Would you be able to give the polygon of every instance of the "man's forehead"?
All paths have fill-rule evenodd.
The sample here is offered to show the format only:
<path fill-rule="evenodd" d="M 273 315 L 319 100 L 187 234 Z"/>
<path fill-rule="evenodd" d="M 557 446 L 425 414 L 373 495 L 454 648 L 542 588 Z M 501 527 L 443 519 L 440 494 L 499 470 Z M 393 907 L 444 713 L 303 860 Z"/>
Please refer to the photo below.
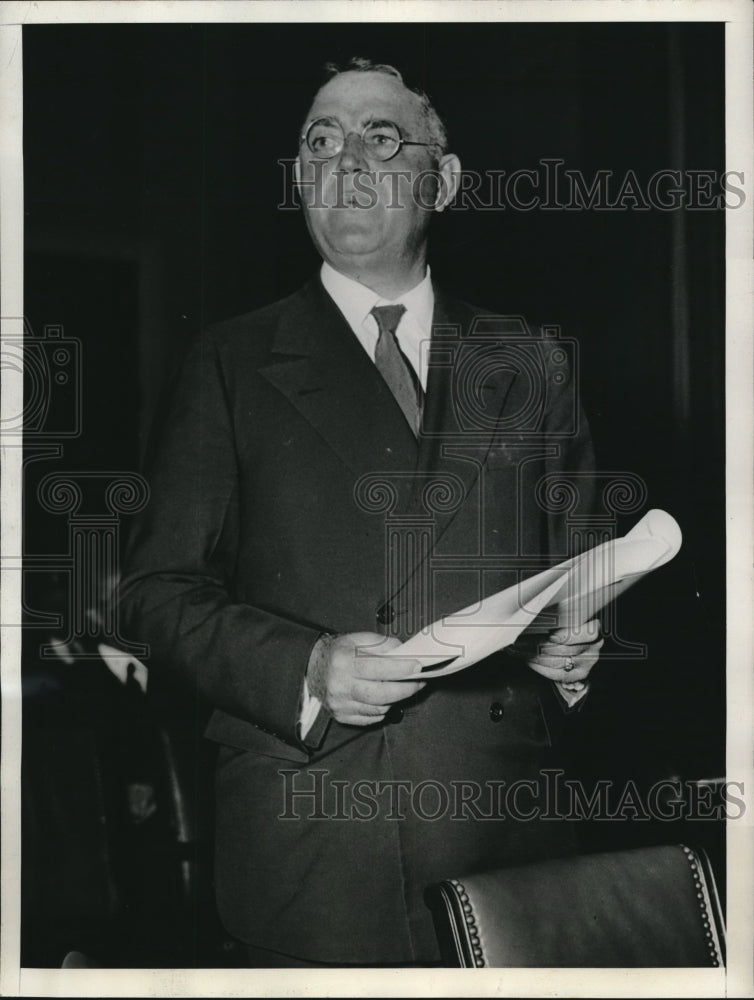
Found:
<path fill-rule="evenodd" d="M 315 97 L 310 112 L 310 116 L 329 115 L 359 119 L 380 116 L 392 118 L 399 116 L 418 117 L 420 101 L 418 97 L 406 88 L 402 82 L 391 75 L 381 72 L 355 72 L 351 71 L 339 74 L 323 86 Z"/>

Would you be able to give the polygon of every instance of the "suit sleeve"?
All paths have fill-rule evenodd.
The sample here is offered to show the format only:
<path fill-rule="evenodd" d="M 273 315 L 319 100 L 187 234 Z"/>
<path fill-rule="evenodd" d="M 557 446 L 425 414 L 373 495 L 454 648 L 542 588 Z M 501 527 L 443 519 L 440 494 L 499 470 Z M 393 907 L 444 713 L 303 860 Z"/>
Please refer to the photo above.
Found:
<path fill-rule="evenodd" d="M 174 674 L 212 706 L 249 722 L 293 744 L 301 746 L 297 733 L 304 677 L 310 653 L 320 633 L 317 629 L 234 599 L 234 582 L 239 535 L 239 483 L 234 426 L 214 340 L 210 334 L 197 341 L 184 363 L 145 467 L 151 497 L 128 542 L 121 592 L 121 618 L 125 635 L 150 645 L 149 670 Z"/>
<path fill-rule="evenodd" d="M 578 371 L 572 366 L 566 378 L 560 381 L 549 376 L 548 381 L 554 390 L 548 413 L 547 433 L 550 440 L 557 442 L 557 454 L 550 462 L 548 473 L 570 484 L 573 491 L 573 512 L 577 514 L 582 527 L 587 529 L 597 513 L 595 474 L 596 466 L 592 439 L 587 418 L 581 406 L 578 388 Z M 585 548 L 583 536 L 569 537 L 567 518 L 569 512 L 552 511 L 548 519 L 550 551 L 571 557 L 576 555 Z M 590 683 L 587 679 L 586 687 L 577 698 L 567 698 L 554 681 L 549 682 L 555 705 L 559 707 L 560 713 L 568 715 L 580 712 L 588 699 Z"/>

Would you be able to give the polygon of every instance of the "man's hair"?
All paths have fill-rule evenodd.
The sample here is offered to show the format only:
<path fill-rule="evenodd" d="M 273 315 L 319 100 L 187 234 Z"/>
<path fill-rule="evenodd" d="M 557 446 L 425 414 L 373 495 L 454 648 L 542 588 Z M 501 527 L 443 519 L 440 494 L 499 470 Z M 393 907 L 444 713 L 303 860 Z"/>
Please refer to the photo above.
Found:
<path fill-rule="evenodd" d="M 343 64 L 328 61 L 323 68 L 325 76 L 324 83 L 345 72 L 373 72 L 382 73 L 394 77 L 410 92 L 419 97 L 423 116 L 432 144 L 437 147 L 440 154 L 444 154 L 448 147 L 448 138 L 446 126 L 429 99 L 428 95 L 421 89 L 407 84 L 401 72 L 395 67 L 389 64 L 374 62 L 367 58 L 355 56 Z"/>

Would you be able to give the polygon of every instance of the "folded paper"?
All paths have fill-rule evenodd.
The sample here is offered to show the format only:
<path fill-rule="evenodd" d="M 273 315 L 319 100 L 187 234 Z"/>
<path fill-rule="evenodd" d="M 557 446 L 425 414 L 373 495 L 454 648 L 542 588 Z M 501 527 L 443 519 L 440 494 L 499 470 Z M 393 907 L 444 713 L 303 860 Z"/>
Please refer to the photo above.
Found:
<path fill-rule="evenodd" d="M 647 574 L 671 560 L 680 549 L 682 538 L 678 523 L 665 511 L 653 508 L 624 537 L 608 541 L 493 595 L 476 604 L 437 621 L 385 655 L 416 658 L 424 668 L 410 679 L 441 677 L 466 668 L 513 643 L 525 629 L 547 631 L 566 626 L 572 629 L 589 621 L 607 604 Z"/>

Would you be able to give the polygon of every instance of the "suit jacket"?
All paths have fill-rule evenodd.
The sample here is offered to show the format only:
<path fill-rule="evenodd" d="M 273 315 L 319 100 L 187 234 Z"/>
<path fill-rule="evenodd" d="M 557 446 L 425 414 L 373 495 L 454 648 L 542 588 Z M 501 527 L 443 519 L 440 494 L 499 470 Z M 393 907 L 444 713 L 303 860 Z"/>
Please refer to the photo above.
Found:
<path fill-rule="evenodd" d="M 556 495 L 559 476 L 576 477 L 584 510 L 590 504 L 591 445 L 569 371 L 568 344 L 535 337 L 515 318 L 502 319 L 447 298 L 437 289 L 423 432 L 417 441 L 383 380 L 317 278 L 286 300 L 214 327 L 195 343 L 183 366 L 149 464 L 150 502 L 131 539 L 121 597 L 127 635 L 151 644 L 150 669 L 197 690 L 214 710 L 206 734 L 221 745 L 216 783 L 217 902 L 228 931 L 247 942 L 306 958 L 360 964 L 434 961 L 438 955 L 422 888 L 436 878 L 564 852 L 570 840 L 559 824 L 531 819 L 532 785 L 515 801 L 500 798 L 514 782 L 539 780 L 552 743 L 545 710 L 551 687 L 529 669 L 502 655 L 428 686 L 380 724 L 361 729 L 330 722 L 316 747 L 300 740 L 297 726 L 303 681 L 312 646 L 323 632 L 379 631 L 402 636 L 568 554 L 568 522 Z"/>

